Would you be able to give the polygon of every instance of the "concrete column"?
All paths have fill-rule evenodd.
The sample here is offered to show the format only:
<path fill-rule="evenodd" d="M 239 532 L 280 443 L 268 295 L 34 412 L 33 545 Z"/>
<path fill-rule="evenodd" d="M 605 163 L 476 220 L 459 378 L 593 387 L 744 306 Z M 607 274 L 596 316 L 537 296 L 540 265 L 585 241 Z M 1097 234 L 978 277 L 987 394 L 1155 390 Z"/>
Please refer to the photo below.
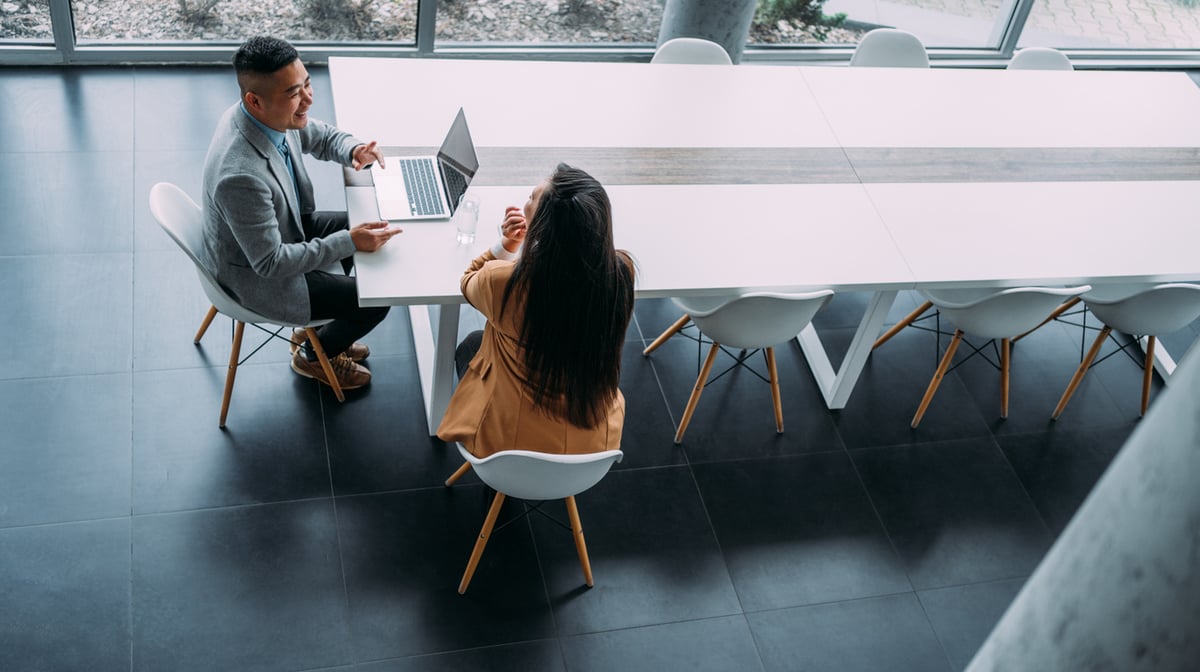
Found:
<path fill-rule="evenodd" d="M 740 61 L 749 33 L 758 0 L 666 0 L 663 17 L 657 44 L 678 37 L 693 37 L 709 40 L 723 46 L 735 64 Z"/>
<path fill-rule="evenodd" d="M 1076 670 L 1153 671 L 1200 670 L 1200 426 L 1200 346 L 1187 354 L 1165 389 L 1016 598 L 968 667 L 968 672 L 1017 669 L 1023 672 Z"/>

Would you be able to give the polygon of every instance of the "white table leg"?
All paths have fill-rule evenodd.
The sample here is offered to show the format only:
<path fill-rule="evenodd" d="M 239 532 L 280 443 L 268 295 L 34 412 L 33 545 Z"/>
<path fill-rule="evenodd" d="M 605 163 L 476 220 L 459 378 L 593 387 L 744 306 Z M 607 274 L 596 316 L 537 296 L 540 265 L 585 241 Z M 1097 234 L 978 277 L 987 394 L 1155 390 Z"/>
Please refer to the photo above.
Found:
<path fill-rule="evenodd" d="M 434 436 L 448 405 L 454 386 L 454 354 L 457 343 L 460 304 L 428 306 L 409 306 L 410 320 L 417 360 L 419 376 L 426 412 L 429 436 Z"/>
<path fill-rule="evenodd" d="M 839 409 L 844 408 L 871 351 L 873 343 L 878 336 L 884 320 L 897 295 L 898 291 L 879 291 L 874 293 L 847 352 L 839 370 L 835 372 L 820 339 L 811 323 L 798 335 L 797 339 L 808 362 L 829 409 Z"/>

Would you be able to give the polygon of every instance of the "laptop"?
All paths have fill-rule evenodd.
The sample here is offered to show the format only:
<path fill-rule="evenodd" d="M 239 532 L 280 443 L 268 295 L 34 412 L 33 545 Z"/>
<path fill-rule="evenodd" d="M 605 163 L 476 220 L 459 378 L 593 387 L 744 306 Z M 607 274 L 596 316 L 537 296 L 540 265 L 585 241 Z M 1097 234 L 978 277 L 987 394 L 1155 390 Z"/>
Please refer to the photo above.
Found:
<path fill-rule="evenodd" d="M 437 154 L 432 156 L 384 156 L 387 168 L 372 167 L 372 175 L 381 218 L 391 221 L 407 221 L 449 218 L 457 207 L 460 199 L 478 169 L 478 160 L 465 117 L 464 109 L 460 108 Z"/>

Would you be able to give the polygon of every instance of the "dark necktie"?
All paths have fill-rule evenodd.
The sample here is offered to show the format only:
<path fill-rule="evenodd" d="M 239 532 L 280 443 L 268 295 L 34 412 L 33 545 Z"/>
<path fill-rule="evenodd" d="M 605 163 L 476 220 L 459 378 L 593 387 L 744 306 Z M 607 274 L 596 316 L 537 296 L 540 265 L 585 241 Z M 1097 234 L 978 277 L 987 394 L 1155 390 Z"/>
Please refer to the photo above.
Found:
<path fill-rule="evenodd" d="M 285 138 L 278 147 L 279 150 L 283 157 L 290 176 L 292 181 L 292 185 L 295 192 L 298 193 L 293 165 L 290 154 L 288 143 Z"/>

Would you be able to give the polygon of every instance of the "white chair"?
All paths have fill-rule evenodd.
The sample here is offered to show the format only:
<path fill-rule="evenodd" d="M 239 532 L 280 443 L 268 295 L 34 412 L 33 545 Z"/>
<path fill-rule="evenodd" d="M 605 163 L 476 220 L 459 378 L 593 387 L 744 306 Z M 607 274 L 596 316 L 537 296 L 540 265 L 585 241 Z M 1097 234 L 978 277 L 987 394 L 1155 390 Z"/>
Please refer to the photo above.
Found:
<path fill-rule="evenodd" d="M 778 433 L 783 431 L 782 406 L 773 346 L 783 343 L 797 336 L 811 321 L 813 317 L 829 300 L 833 290 L 820 290 L 811 292 L 791 294 L 767 293 L 751 293 L 736 297 L 693 298 L 672 300 L 687 313 L 643 352 L 647 355 L 691 321 L 712 341 L 708 354 L 699 374 L 674 438 L 676 445 L 681 442 L 699 401 L 718 352 L 722 345 L 749 351 L 763 349 L 765 353 Z M 734 366 L 744 363 L 747 355 L 743 352 Z"/>
<path fill-rule="evenodd" d="M 939 364 L 911 423 L 912 428 L 917 428 L 947 371 L 959 344 L 967 333 L 989 341 L 1000 339 L 1001 405 L 1001 417 L 1006 419 L 1008 412 L 1010 338 L 1029 330 L 1038 324 L 1068 297 L 1075 296 L 1089 290 L 1090 285 L 1071 287 L 1027 287 L 998 290 L 993 288 L 922 291 L 923 295 L 946 317 L 956 326 L 956 331 Z M 976 348 L 972 356 L 982 351 Z"/>
<path fill-rule="evenodd" d="M 1156 285 L 1135 285 L 1101 286 L 1081 296 L 1085 305 L 1104 325 L 1069 383 L 1052 415 L 1053 420 L 1061 415 L 1074 392 L 1093 363 L 1103 344 L 1113 330 L 1128 334 L 1147 337 L 1144 361 L 1140 415 L 1144 415 L 1147 409 L 1154 367 L 1154 352 L 1157 335 L 1171 333 L 1183 328 L 1200 317 L 1200 284 L 1169 283 Z"/>
<path fill-rule="evenodd" d="M 194 339 L 197 344 L 218 311 L 232 318 L 235 323 L 233 342 L 226 379 L 219 422 L 220 428 L 225 426 L 238 366 L 245 325 L 272 324 L 281 325 L 281 329 L 271 333 L 276 336 L 283 327 L 303 328 L 338 400 L 344 402 L 344 395 L 314 329 L 332 320 L 320 320 L 302 324 L 283 323 L 263 316 L 243 307 L 225 291 L 200 261 L 197 252 L 203 245 L 203 226 L 201 209 L 186 193 L 174 184 L 162 182 L 152 186 L 149 197 L 151 213 L 163 229 L 179 246 L 193 263 L 203 289 L 212 305 Z"/>
<path fill-rule="evenodd" d="M 1022 49 L 1015 53 L 1008 64 L 1006 69 L 1040 70 L 1049 70 L 1070 71 L 1074 70 L 1074 66 L 1066 55 L 1056 49 L 1044 47 L 1031 47 Z"/>
<path fill-rule="evenodd" d="M 658 46 L 650 63 L 731 65 L 732 61 L 729 55 L 721 45 L 704 39 L 685 37 L 677 37 L 669 40 Z"/>
<path fill-rule="evenodd" d="M 538 502 L 564 498 L 579 559 L 587 586 L 592 587 L 594 583 L 575 497 L 598 483 L 623 456 L 623 451 L 613 450 L 587 454 L 562 455 L 520 450 L 501 451 L 484 458 L 476 458 L 460 444 L 456 444 L 466 463 L 447 484 L 448 485 L 470 465 L 481 480 L 496 492 L 473 550 L 458 589 L 459 594 L 465 593 L 477 567 L 506 497 Z"/>
<path fill-rule="evenodd" d="M 929 58 L 925 47 L 918 37 L 906 31 L 890 28 L 879 28 L 866 33 L 857 45 L 849 63 L 850 66 L 885 67 L 929 67 Z"/>

